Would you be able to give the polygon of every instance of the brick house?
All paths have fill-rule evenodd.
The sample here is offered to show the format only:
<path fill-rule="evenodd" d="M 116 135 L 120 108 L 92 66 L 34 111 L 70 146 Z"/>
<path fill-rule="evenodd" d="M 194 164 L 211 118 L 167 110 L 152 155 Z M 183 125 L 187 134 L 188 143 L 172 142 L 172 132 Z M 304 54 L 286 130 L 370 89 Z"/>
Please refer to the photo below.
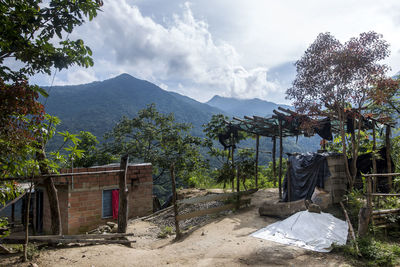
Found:
<path fill-rule="evenodd" d="M 113 191 L 118 190 L 119 173 L 115 172 L 113 173 L 93 174 L 81 175 L 73 177 L 69 176 L 62 177 L 55 179 L 55 184 L 58 192 L 63 234 L 71 234 L 82 233 L 91 230 L 108 221 L 118 221 L 113 216 L 113 198 L 115 198 Z M 152 175 L 152 165 L 147 163 L 142 164 L 129 164 L 126 178 L 128 190 L 128 218 L 147 215 L 151 213 L 153 208 L 152 195 L 153 186 Z M 45 190 L 39 186 L 37 189 L 41 194 L 37 207 L 35 224 L 38 230 L 46 234 L 51 232 L 51 228 L 50 209 L 47 195 Z M 74 168 L 73 173 L 84 172 L 91 172 L 115 170 L 119 170 L 119 164 L 114 165 L 110 165 L 87 168 Z M 71 172 L 71 169 L 62 171 L 65 173 Z"/>

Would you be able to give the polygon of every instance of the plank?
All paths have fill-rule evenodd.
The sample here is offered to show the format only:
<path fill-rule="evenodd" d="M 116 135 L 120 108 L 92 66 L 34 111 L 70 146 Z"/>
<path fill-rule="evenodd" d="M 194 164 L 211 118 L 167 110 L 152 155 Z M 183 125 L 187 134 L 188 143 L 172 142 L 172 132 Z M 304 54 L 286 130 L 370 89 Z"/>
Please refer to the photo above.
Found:
<path fill-rule="evenodd" d="M 373 193 L 370 195 L 375 196 L 400 196 L 400 193 Z"/>
<path fill-rule="evenodd" d="M 179 199 L 178 204 L 194 204 L 207 202 L 226 199 L 231 197 L 249 195 L 254 193 L 257 192 L 257 189 L 250 189 L 250 190 L 238 192 L 228 193 L 214 194 L 186 199 L 180 200 Z"/>
<path fill-rule="evenodd" d="M 55 244 L 62 243 L 60 244 L 77 243 L 91 243 L 96 244 L 94 243 L 101 244 L 127 244 L 134 243 L 137 241 L 133 240 L 132 241 L 128 240 L 115 240 L 93 239 L 52 239 L 54 238 L 44 240 L 35 238 L 30 238 L 29 241 L 32 242 L 41 242 Z M 24 244 L 25 242 L 24 238 L 18 238 L 12 237 L 14 238 L 5 238 L 0 240 L 1 244 Z"/>
<path fill-rule="evenodd" d="M 2 211 L 10 205 L 14 204 L 23 197 L 25 196 L 26 192 L 26 191 L 13 200 L 5 205 L 5 206 L 0 209 L 0 213 Z"/>
<path fill-rule="evenodd" d="M 68 173 L 63 173 L 59 174 L 53 173 L 55 174 L 49 174 L 39 175 L 31 177 L 13 177 L 1 178 L 0 181 L 18 181 L 31 180 L 32 178 L 36 181 L 38 179 L 42 179 L 50 177 L 55 178 L 68 176 L 72 176 L 87 175 L 99 174 L 116 173 L 123 172 L 123 170 L 109 170 L 107 171 L 100 171 L 88 172 Z"/>
<path fill-rule="evenodd" d="M 372 214 L 375 215 L 385 214 L 396 213 L 400 212 L 400 208 L 396 208 L 398 209 L 390 209 L 380 210 L 376 210 L 372 211 Z"/>
<path fill-rule="evenodd" d="M 92 234 L 72 235 L 60 235 L 62 236 L 56 235 L 51 235 L 33 236 L 29 236 L 29 239 L 33 238 L 38 240 L 55 239 L 104 239 L 119 238 L 123 237 L 134 236 L 134 234 L 132 233 L 126 233 L 128 234 L 120 233 L 117 233 L 113 234 Z M 17 238 L 19 237 L 14 237 Z"/>
<path fill-rule="evenodd" d="M 215 213 L 219 213 L 219 212 L 231 209 L 236 207 L 236 204 L 232 203 L 234 204 L 229 204 L 218 207 L 211 208 L 207 209 L 199 210 L 189 213 L 176 216 L 178 221 L 206 215 Z M 251 199 L 240 200 L 240 205 L 247 204 L 249 204 L 251 200 Z"/>

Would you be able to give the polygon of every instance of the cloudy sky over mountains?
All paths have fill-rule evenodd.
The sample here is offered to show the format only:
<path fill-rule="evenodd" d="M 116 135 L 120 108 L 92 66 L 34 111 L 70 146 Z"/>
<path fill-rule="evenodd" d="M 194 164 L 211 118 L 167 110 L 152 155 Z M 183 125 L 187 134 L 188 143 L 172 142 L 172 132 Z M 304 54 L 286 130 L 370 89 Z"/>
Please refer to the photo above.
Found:
<path fill-rule="evenodd" d="M 88 69 L 74 67 L 55 74 L 54 84 L 78 84 L 107 79 L 122 73 L 128 73 L 138 78 L 151 81 L 163 88 L 186 95 L 201 101 L 206 101 L 216 94 L 244 98 L 251 98 L 255 97 L 279 103 L 289 103 L 284 99 L 285 91 L 296 73 L 292 63 L 299 59 L 320 32 L 330 32 L 343 43 L 362 32 L 373 30 L 381 34 L 391 45 L 391 55 L 386 62 L 395 72 L 400 71 L 400 0 L 372 1 L 358 1 L 346 0 L 328 1 L 308 0 L 302 1 L 230 0 L 219 0 L 207 1 L 195 0 L 188 2 L 181 0 L 105 0 L 102 10 L 94 20 L 86 23 L 71 34 L 70 38 L 82 38 L 92 48 L 94 55 L 95 67 Z M 38 75 L 31 80 L 41 85 L 50 85 L 53 77 Z"/>

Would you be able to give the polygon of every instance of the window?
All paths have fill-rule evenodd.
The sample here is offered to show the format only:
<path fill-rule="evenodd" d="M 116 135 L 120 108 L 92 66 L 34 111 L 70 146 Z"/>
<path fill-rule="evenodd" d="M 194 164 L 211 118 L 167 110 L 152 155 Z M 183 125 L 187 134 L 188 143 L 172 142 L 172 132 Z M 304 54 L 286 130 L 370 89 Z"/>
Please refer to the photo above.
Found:
<path fill-rule="evenodd" d="M 112 205 L 112 191 L 114 190 L 110 189 L 112 190 L 103 190 L 102 205 L 102 217 L 105 218 L 111 217 L 113 216 Z"/>
<path fill-rule="evenodd" d="M 102 218 L 108 218 L 112 217 L 113 219 L 117 219 L 118 217 L 118 210 L 119 194 L 119 190 L 117 189 L 110 189 L 108 190 L 103 190 L 102 201 Z"/>

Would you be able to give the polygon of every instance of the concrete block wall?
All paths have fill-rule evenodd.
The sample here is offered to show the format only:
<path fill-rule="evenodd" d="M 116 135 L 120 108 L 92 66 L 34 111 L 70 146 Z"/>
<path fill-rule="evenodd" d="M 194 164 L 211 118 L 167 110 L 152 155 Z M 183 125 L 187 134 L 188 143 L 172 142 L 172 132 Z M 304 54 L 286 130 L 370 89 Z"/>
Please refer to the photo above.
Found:
<path fill-rule="evenodd" d="M 101 166 L 90 168 L 75 168 L 73 173 L 82 172 L 89 172 L 88 174 L 70 177 L 57 178 L 56 186 L 59 192 L 64 192 L 59 197 L 63 228 L 63 234 L 74 234 L 87 232 L 108 221 L 117 221 L 111 218 L 102 218 L 102 204 L 103 190 L 115 189 L 119 189 L 119 173 L 90 174 L 92 172 L 114 170 L 119 170 L 119 166 Z M 147 215 L 152 212 L 152 192 L 153 188 L 152 173 L 152 164 L 129 164 L 127 176 L 128 198 L 128 214 L 129 218 Z M 47 195 L 44 193 L 44 223 L 43 228 L 46 233 L 50 230 L 50 223 L 48 202 Z M 71 172 L 71 170 L 64 170 L 64 173 Z M 66 191 L 61 189 L 66 187 Z"/>
<path fill-rule="evenodd" d="M 341 155 L 331 155 L 327 157 L 328 165 L 331 175 L 326 181 L 325 179 L 325 184 L 324 189 L 331 193 L 333 203 L 339 203 L 346 192 L 347 188 L 347 181 L 345 172 L 345 168 L 344 157 Z"/>

